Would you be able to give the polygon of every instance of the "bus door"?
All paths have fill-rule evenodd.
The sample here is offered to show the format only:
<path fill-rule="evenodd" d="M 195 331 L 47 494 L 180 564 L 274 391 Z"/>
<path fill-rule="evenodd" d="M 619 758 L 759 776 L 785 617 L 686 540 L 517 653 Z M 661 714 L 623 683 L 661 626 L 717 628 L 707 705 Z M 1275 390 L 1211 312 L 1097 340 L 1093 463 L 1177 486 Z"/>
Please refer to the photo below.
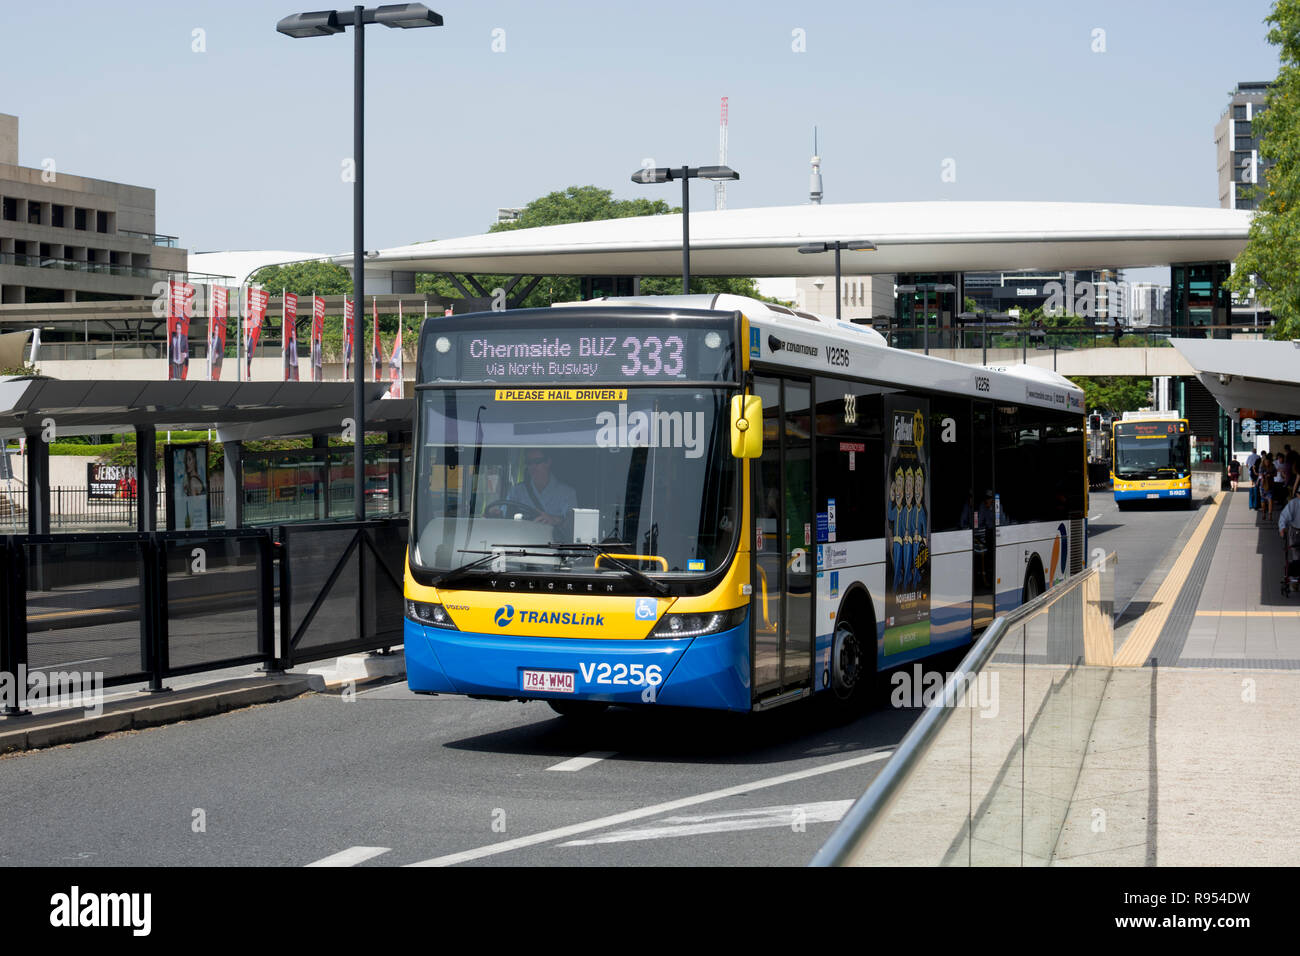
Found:
<path fill-rule="evenodd" d="M 756 699 L 770 692 L 805 685 L 811 672 L 813 602 L 816 567 L 812 507 L 811 396 L 808 382 L 788 381 L 756 377 L 755 392 L 762 398 L 764 415 L 764 455 L 753 464 L 752 479 L 754 526 L 753 551 L 751 629 L 752 692 Z"/>
<path fill-rule="evenodd" d="M 993 404 L 976 400 L 972 405 L 972 454 L 973 464 L 972 479 L 974 503 L 972 528 L 972 628 L 975 633 L 990 625 L 994 617 L 995 603 L 997 542 L 996 535 L 995 500 L 989 496 L 996 490 L 994 469 L 995 431 Z"/>

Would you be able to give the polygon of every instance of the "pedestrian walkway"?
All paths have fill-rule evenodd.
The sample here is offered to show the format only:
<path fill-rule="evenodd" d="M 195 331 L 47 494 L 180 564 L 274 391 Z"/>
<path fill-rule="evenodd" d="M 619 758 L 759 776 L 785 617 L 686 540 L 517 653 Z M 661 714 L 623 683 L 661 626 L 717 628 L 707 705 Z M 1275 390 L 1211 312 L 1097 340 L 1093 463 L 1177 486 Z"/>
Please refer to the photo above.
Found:
<path fill-rule="evenodd" d="M 1277 528 L 1248 507 L 1247 492 L 1222 492 L 1205 512 L 1163 581 L 1146 581 L 1142 590 L 1157 589 L 1141 615 L 1116 631 L 1116 663 L 1121 666 L 1148 665 L 1191 667 L 1241 667 L 1275 669 L 1300 669 L 1300 596 L 1285 597 L 1281 592 L 1282 550 Z"/>
<path fill-rule="evenodd" d="M 1138 591 L 1147 602 L 1141 614 L 1117 630 L 1115 664 L 1093 725 L 1088 748 L 1054 862 L 1069 865 L 1251 866 L 1300 864 L 1300 805 L 1293 782 L 1300 777 L 1300 647 L 1300 596 L 1286 598 L 1281 592 L 1282 552 L 1277 530 L 1249 509 L 1246 491 L 1221 493 L 1204 511 L 1191 533 L 1174 544 L 1174 553 Z"/>

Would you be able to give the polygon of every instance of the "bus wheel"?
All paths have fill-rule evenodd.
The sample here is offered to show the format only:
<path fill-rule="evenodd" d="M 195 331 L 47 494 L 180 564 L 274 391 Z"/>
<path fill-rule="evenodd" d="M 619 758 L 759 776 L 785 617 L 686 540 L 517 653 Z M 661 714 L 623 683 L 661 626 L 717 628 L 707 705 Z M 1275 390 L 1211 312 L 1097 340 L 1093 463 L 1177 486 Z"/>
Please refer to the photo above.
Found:
<path fill-rule="evenodd" d="M 1041 572 L 1035 563 L 1028 571 L 1022 592 L 1022 604 L 1027 603 L 1042 594 L 1045 589 Z"/>
<path fill-rule="evenodd" d="M 866 707 L 875 672 L 874 659 L 875 644 L 866 638 L 867 631 L 858 621 L 851 618 L 841 618 L 837 623 L 832 638 L 830 661 L 829 688 L 822 694 L 836 719 L 846 719 L 855 716 Z"/>
<path fill-rule="evenodd" d="M 547 700 L 548 705 L 560 716 L 571 719 L 591 719 L 603 714 L 609 707 L 608 703 L 596 701 Z"/>

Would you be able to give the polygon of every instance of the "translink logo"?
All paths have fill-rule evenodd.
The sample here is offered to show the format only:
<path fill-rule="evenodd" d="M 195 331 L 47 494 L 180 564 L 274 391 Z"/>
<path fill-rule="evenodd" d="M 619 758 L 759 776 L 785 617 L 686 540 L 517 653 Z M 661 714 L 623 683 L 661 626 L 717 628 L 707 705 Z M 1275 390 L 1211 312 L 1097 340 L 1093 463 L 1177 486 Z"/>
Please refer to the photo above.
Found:
<path fill-rule="evenodd" d="M 604 626 L 604 615 L 579 612 L 559 612 L 520 611 L 518 621 L 522 624 L 557 624 L 579 626 Z M 506 627 L 513 622 L 515 610 L 510 604 L 496 609 L 495 620 L 498 627 Z"/>

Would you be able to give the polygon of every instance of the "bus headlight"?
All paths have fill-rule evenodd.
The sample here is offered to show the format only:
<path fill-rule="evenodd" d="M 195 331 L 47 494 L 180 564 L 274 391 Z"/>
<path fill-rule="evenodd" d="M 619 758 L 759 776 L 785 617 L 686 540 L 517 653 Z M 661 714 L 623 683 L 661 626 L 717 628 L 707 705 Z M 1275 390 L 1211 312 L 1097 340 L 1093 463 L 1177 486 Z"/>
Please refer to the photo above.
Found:
<path fill-rule="evenodd" d="M 744 621 L 748 611 L 747 607 L 742 606 L 728 611 L 678 614 L 668 614 L 657 625 L 650 636 L 654 638 L 691 638 L 716 633 L 736 627 Z"/>
<path fill-rule="evenodd" d="M 422 625 L 451 629 L 458 629 L 442 604 L 420 602 L 406 599 L 406 616 Z"/>

